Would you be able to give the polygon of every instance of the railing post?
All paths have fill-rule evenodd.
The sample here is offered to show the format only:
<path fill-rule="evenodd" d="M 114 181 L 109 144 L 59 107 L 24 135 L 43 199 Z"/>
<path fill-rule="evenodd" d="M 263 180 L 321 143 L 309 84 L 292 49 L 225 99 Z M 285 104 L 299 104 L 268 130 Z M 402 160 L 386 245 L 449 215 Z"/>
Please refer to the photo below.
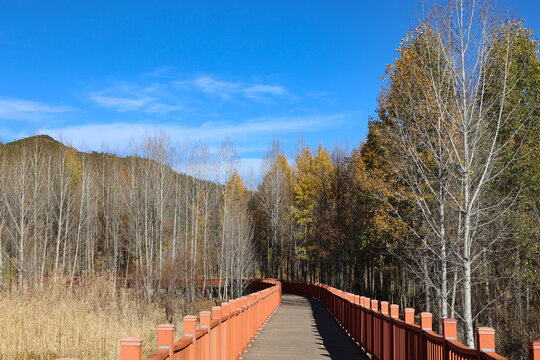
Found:
<path fill-rule="evenodd" d="M 255 319 L 255 325 L 253 337 L 255 339 L 257 336 L 259 332 L 260 318 L 260 293 L 258 292 L 254 294 L 255 307 L 254 309 L 255 315 L 254 313 Z"/>
<path fill-rule="evenodd" d="M 142 347 L 144 339 L 140 337 L 129 337 L 120 339 L 121 350 L 120 355 L 120 360 L 142 360 Z"/>
<path fill-rule="evenodd" d="M 243 320 L 242 302 L 243 302 L 242 298 L 238 298 L 235 302 L 236 309 L 237 313 L 235 324 L 236 323 L 235 329 L 236 327 L 235 334 L 236 338 L 235 339 L 236 346 L 235 347 L 235 355 L 234 353 L 235 358 L 240 358 L 243 353 L 243 346 L 242 342 L 243 326 L 242 320 Z"/>
<path fill-rule="evenodd" d="M 162 324 L 157 326 L 157 341 L 158 349 L 167 349 L 169 353 L 169 357 L 172 358 L 173 347 L 175 326 L 172 324 Z"/>
<path fill-rule="evenodd" d="M 252 341 L 256 338 L 255 337 L 257 330 L 257 320 L 258 302 L 258 298 L 256 293 L 255 293 L 251 295 L 251 302 L 252 306 L 251 313 L 251 332 L 250 336 Z"/>
<path fill-rule="evenodd" d="M 240 299 L 242 299 L 242 328 L 241 349 L 241 353 L 240 357 L 247 349 L 248 327 L 248 300 L 247 296 L 244 296 Z"/>
<path fill-rule="evenodd" d="M 229 353 L 227 358 L 236 359 L 236 353 L 237 347 L 236 349 L 237 328 L 236 303 L 237 299 L 233 299 L 229 301 L 230 307 L 230 313 L 229 322 L 230 324 L 228 328 L 229 332 L 228 338 L 229 342 Z"/>
<path fill-rule="evenodd" d="M 352 294 L 347 292 L 347 293 L 343 294 L 345 295 L 345 320 L 344 322 L 346 334 L 347 332 L 349 336 L 351 335 L 350 326 L 350 314 L 351 316 L 350 308 L 350 304 L 351 296 Z"/>
<path fill-rule="evenodd" d="M 246 337 L 245 335 L 246 343 L 245 348 L 247 349 L 251 341 L 252 331 L 251 333 L 252 325 L 252 298 L 251 294 L 247 294 L 247 302 L 246 306 L 247 308 L 246 319 L 247 317 L 246 326 Z"/>
<path fill-rule="evenodd" d="M 338 317 L 338 321 L 341 327 L 343 328 L 342 309 L 342 303 L 343 305 L 342 296 L 342 292 L 341 290 L 337 290 L 336 293 L 337 293 L 338 305 L 338 313 L 337 311 Z"/>
<path fill-rule="evenodd" d="M 361 331 L 360 327 L 361 323 L 360 324 L 361 312 L 360 297 L 359 295 L 355 295 L 355 322 L 354 329 L 355 327 L 354 335 L 355 341 L 359 344 L 361 343 L 360 336 Z"/>
<path fill-rule="evenodd" d="M 364 306 L 363 317 L 363 336 L 362 334 L 363 345 L 368 352 L 372 352 L 371 345 L 372 344 L 368 344 L 369 336 L 368 336 L 371 331 L 370 327 L 371 327 L 369 320 L 369 316 L 370 314 L 369 310 L 370 306 L 370 298 L 366 297 L 364 297 L 363 308 Z"/>
<path fill-rule="evenodd" d="M 450 351 L 448 347 L 447 342 L 450 340 L 457 340 L 457 319 L 448 318 L 447 319 L 443 319 L 443 336 L 445 340 L 444 343 L 443 356 L 443 360 L 449 360 L 450 358 Z"/>
<path fill-rule="evenodd" d="M 230 306 L 229 302 L 224 302 L 221 304 L 222 312 L 222 316 L 227 316 L 227 320 L 222 326 L 222 338 L 221 345 L 222 343 L 221 354 L 221 359 L 227 359 L 230 353 L 230 343 L 231 331 L 232 327 L 230 317 Z"/>
<path fill-rule="evenodd" d="M 206 340 L 207 345 L 203 348 L 202 349 L 203 354 L 200 354 L 199 357 L 202 360 L 209 360 L 210 346 L 210 328 L 211 312 L 209 311 L 202 311 L 199 313 L 200 323 L 199 329 L 207 329 L 207 333 Z"/>
<path fill-rule="evenodd" d="M 387 358 L 392 359 L 396 358 L 398 353 L 401 353 L 402 349 L 398 349 L 399 345 L 404 343 L 399 339 L 399 335 L 396 330 L 395 332 L 394 323 L 394 319 L 399 319 L 399 305 L 395 304 L 391 304 L 390 307 L 390 315 L 392 319 L 391 322 L 391 337 L 392 347 L 390 351 L 390 356 Z"/>
<path fill-rule="evenodd" d="M 188 360 L 193 360 L 198 359 L 199 354 L 196 353 L 196 333 L 197 321 L 197 317 L 193 315 L 186 315 L 183 319 L 183 328 L 184 336 L 192 337 L 192 342 L 191 351 L 189 352 L 189 356 Z"/>
<path fill-rule="evenodd" d="M 217 321 L 218 319 L 219 323 L 217 326 L 217 331 L 215 331 L 216 335 L 215 348 L 213 348 L 213 350 L 210 355 L 212 359 L 220 360 L 221 358 L 222 334 L 222 326 L 221 322 L 222 314 L 222 308 L 219 306 L 213 306 L 212 309 L 212 319 Z"/>
<path fill-rule="evenodd" d="M 405 346 L 405 354 L 404 358 L 406 359 L 410 359 L 410 355 L 409 353 L 412 344 L 410 342 L 409 330 L 406 325 L 405 328 L 405 334 L 404 338 Z M 405 323 L 408 324 L 414 324 L 414 316 L 415 310 L 412 308 L 407 308 L 404 310 L 405 316 Z"/>
<path fill-rule="evenodd" d="M 377 356 L 381 356 L 382 340 L 383 319 L 381 315 L 377 316 L 374 314 L 379 311 L 379 304 L 378 300 L 371 300 L 372 318 L 372 343 L 373 353 Z"/>
<path fill-rule="evenodd" d="M 529 355 L 529 360 L 540 360 L 540 341 L 532 341 L 528 343 Z"/>
<path fill-rule="evenodd" d="M 257 320 L 256 322 L 257 301 L 256 294 L 251 293 L 253 294 L 250 294 L 250 342 L 254 341 L 256 330 L 256 326 Z"/>
<path fill-rule="evenodd" d="M 427 360 L 427 355 L 428 347 L 426 338 L 424 332 L 427 331 L 432 331 L 432 314 L 428 312 L 421 312 L 420 315 L 420 322 L 422 333 L 421 331 L 420 338 L 420 344 L 421 358 L 425 360 L 426 358 Z"/>
<path fill-rule="evenodd" d="M 385 332 L 386 326 L 384 325 L 388 324 L 386 317 L 389 315 L 389 303 L 386 301 L 381 301 L 380 306 L 381 317 L 380 326 L 380 339 L 381 343 L 380 347 L 381 355 L 381 359 L 385 359 L 390 358 L 390 353 L 392 345 L 392 335 L 388 338 L 385 337 Z"/>
<path fill-rule="evenodd" d="M 495 352 L 495 330 L 491 328 L 485 327 L 479 327 L 476 329 L 477 341 L 477 350 L 481 352 Z"/>
<path fill-rule="evenodd" d="M 355 296 L 353 293 L 349 293 L 349 305 L 348 303 L 349 308 L 349 312 L 348 319 L 349 317 L 349 322 L 348 326 L 349 330 L 348 330 L 351 337 L 353 337 L 354 331 L 354 326 L 355 322 L 354 322 Z"/>
<path fill-rule="evenodd" d="M 253 332 L 253 309 L 254 305 L 253 300 L 253 296 L 254 295 L 250 294 L 246 297 L 248 297 L 248 305 L 247 303 L 248 309 L 248 321 L 247 330 L 248 328 L 247 337 L 247 343 L 246 348 L 248 345 L 249 347 L 252 340 Z"/>

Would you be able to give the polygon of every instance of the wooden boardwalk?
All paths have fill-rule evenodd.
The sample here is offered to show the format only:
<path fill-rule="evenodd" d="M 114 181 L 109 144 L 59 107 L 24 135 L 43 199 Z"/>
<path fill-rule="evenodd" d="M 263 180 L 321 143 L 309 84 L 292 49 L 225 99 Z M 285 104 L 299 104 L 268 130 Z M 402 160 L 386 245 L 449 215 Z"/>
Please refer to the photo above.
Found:
<path fill-rule="evenodd" d="M 247 360 L 270 359 L 341 359 L 345 360 L 352 359 L 368 359 L 358 345 L 353 342 L 337 323 L 322 303 L 315 299 L 284 293 L 282 297 L 282 303 L 244 355 L 243 359 Z"/>

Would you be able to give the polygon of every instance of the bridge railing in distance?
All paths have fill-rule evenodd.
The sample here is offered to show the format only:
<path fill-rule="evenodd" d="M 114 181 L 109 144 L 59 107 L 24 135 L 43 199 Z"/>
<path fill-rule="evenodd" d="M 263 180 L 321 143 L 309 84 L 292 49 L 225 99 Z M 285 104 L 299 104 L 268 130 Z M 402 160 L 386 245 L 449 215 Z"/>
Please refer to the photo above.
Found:
<path fill-rule="evenodd" d="M 167 359 L 176 360 L 230 360 L 239 359 L 264 325 L 275 311 L 281 302 L 281 283 L 273 279 L 258 280 L 260 290 L 245 296 L 225 302 L 218 306 L 212 307 L 212 311 L 202 311 L 199 315 L 199 326 L 197 330 L 197 316 L 189 315 L 183 317 L 184 337 L 175 342 L 174 337 L 175 326 L 171 324 L 164 324 L 157 327 L 158 336 L 157 343 L 158 347 L 157 351 L 145 360 L 163 360 Z M 120 360 L 142 360 L 142 349 L 143 339 L 138 337 L 128 337 L 120 340 L 121 349 Z"/>
<path fill-rule="evenodd" d="M 426 360 L 503 360 L 507 358 L 495 353 L 495 329 L 480 327 L 476 329 L 476 349 L 471 348 L 457 341 L 457 321 L 453 319 L 443 319 L 443 334 L 439 335 L 432 330 L 432 314 L 428 312 L 421 312 L 420 317 L 420 324 L 415 324 L 415 310 L 411 308 L 404 309 L 404 319 L 399 319 L 399 306 L 383 301 L 379 304 L 377 300 L 345 292 L 327 285 L 319 283 L 288 281 L 282 281 L 282 291 L 315 298 L 323 303 L 341 326 L 355 342 L 359 344 L 373 359 L 390 360 L 411 360 L 415 359 Z M 529 360 L 540 360 L 540 341 L 529 342 Z"/>

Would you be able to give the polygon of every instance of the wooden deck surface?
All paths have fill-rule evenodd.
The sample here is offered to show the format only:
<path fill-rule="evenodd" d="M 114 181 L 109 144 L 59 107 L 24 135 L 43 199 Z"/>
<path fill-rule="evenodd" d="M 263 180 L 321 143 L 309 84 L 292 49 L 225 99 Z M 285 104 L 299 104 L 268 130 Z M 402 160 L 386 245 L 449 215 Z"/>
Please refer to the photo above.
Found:
<path fill-rule="evenodd" d="M 284 293 L 282 297 L 282 304 L 263 329 L 244 355 L 243 359 L 248 360 L 293 359 L 368 359 L 359 346 L 354 343 L 337 323 L 322 303 L 317 300 L 300 296 Z"/>

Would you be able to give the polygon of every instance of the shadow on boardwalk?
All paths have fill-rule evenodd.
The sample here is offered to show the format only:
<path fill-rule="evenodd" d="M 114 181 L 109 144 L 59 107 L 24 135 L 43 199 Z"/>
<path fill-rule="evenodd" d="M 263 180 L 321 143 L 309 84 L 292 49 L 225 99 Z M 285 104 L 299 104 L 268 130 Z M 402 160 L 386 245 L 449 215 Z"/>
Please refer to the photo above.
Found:
<path fill-rule="evenodd" d="M 324 305 L 317 300 L 290 294 L 283 294 L 282 303 L 277 311 L 244 355 L 244 360 L 265 359 L 285 359 L 289 360 L 298 359 L 368 359 L 360 348 L 353 342 L 332 317 Z"/>
<path fill-rule="evenodd" d="M 369 359 L 356 343 L 347 335 L 345 331 L 341 328 L 327 309 L 321 302 L 312 298 L 307 298 L 311 306 L 313 313 L 314 322 L 311 326 L 317 330 L 321 343 L 317 343 L 324 346 L 328 353 L 322 356 L 332 359 Z"/>

